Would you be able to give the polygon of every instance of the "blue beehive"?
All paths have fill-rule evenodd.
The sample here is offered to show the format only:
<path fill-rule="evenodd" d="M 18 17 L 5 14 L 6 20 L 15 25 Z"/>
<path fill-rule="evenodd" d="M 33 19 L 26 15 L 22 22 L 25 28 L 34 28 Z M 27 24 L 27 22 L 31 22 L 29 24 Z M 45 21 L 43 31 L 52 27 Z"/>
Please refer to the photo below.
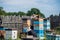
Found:
<path fill-rule="evenodd" d="M 4 27 L 2 26 L 0 26 L 0 30 L 4 30 Z"/>
<path fill-rule="evenodd" d="M 51 29 L 50 28 L 50 20 L 47 20 L 47 30 Z"/>
<path fill-rule="evenodd" d="M 50 28 L 50 20 L 44 19 L 44 30 L 49 30 Z"/>
<path fill-rule="evenodd" d="M 43 23 L 43 19 L 41 20 L 34 20 L 33 25 L 34 23 L 34 32 L 36 32 L 38 38 L 44 37 L 44 30 Z"/>

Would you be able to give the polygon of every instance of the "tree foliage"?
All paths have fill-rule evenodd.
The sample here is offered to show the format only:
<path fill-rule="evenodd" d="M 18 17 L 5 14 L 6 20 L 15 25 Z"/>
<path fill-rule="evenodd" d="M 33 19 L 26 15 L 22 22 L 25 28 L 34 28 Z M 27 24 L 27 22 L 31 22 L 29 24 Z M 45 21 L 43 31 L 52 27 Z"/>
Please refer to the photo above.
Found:
<path fill-rule="evenodd" d="M 44 18 L 45 18 L 44 14 L 41 13 L 39 9 L 35 8 L 33 8 L 27 12 L 27 16 L 32 16 L 30 15 L 36 14 Z"/>
<path fill-rule="evenodd" d="M 1 6 L 0 8 L 0 15 L 6 14 L 5 13 L 5 12 Z"/>
<path fill-rule="evenodd" d="M 30 16 L 34 14 L 40 15 L 40 16 L 44 18 L 45 17 L 44 14 L 41 13 L 39 9 L 35 8 L 31 8 L 33 9 L 27 11 L 27 13 L 21 12 L 22 11 L 16 12 L 8 12 L 8 13 L 4 11 L 2 7 L 0 7 L 0 15 L 6 15 L 4 16 L 8 15 L 11 16 L 9 15 L 14 15 L 19 16 L 17 15 L 24 16 L 25 15 Z"/>
<path fill-rule="evenodd" d="M 18 12 L 18 15 L 23 16 L 27 14 L 23 12 Z"/>

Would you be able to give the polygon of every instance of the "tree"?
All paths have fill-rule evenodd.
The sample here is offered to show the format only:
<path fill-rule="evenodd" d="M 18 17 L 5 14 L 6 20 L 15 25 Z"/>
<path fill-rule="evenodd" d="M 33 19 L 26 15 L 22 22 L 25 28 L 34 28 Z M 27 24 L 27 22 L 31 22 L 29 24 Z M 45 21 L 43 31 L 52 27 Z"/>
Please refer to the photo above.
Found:
<path fill-rule="evenodd" d="M 36 14 L 44 18 L 45 18 L 44 14 L 43 14 L 39 11 L 40 10 L 36 8 L 32 8 L 32 9 L 28 11 L 26 15 L 29 16 L 34 15 L 32 14 Z"/>
<path fill-rule="evenodd" d="M 27 14 L 23 12 L 18 12 L 18 15 L 23 16 Z"/>
<path fill-rule="evenodd" d="M 3 7 L 0 7 L 0 15 L 1 15 L 5 14 L 5 10 L 4 12 Z"/>
<path fill-rule="evenodd" d="M 24 16 L 25 15 L 30 16 L 34 14 L 36 14 L 44 18 L 45 17 L 44 14 L 41 13 L 39 9 L 35 8 L 32 8 L 30 11 L 29 9 L 27 13 L 22 12 L 18 11 L 20 12 L 8 12 L 8 13 L 3 10 L 3 7 L 0 7 L 0 15 L 6 15 L 4 16 L 9 15 L 10 17 L 10 15 L 14 16 L 13 15 L 19 16 L 17 15 Z"/>
<path fill-rule="evenodd" d="M 60 26 L 58 26 L 54 29 L 55 31 L 55 33 L 60 35 Z"/>

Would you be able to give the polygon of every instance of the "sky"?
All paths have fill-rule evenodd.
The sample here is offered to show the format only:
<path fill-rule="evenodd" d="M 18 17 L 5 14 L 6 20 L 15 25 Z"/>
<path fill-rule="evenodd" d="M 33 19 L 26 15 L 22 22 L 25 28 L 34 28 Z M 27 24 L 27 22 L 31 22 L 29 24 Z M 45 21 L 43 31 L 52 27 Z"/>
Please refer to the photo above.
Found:
<path fill-rule="evenodd" d="M 60 11 L 60 0 L 0 0 L 0 7 L 3 7 L 6 12 L 18 12 L 19 11 L 26 12 L 32 8 L 36 8 L 40 10 L 40 12 L 44 14 L 46 18 L 47 17 L 48 17 L 53 14 L 54 15 L 58 15 Z"/>

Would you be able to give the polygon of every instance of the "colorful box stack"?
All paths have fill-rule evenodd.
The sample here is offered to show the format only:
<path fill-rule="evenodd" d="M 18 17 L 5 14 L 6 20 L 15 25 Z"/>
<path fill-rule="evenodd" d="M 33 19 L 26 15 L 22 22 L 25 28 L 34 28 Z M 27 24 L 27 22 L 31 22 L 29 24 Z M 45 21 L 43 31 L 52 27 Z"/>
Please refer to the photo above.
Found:
<path fill-rule="evenodd" d="M 2 36 L 3 39 L 5 35 L 5 31 L 3 26 L 0 26 L 0 38 Z"/>
<path fill-rule="evenodd" d="M 36 33 L 38 38 L 40 39 L 44 39 L 44 28 L 43 19 L 41 18 L 38 19 L 40 20 L 35 20 L 34 23 L 34 30 Z"/>
<path fill-rule="evenodd" d="M 44 30 L 50 30 L 50 20 L 46 19 L 44 19 Z"/>
<path fill-rule="evenodd" d="M 28 27 L 29 29 L 31 24 L 31 19 L 29 18 L 22 18 L 22 19 L 23 31 L 25 33 L 29 31 Z"/>
<path fill-rule="evenodd" d="M 47 30 L 50 30 L 50 20 L 47 20 Z"/>

